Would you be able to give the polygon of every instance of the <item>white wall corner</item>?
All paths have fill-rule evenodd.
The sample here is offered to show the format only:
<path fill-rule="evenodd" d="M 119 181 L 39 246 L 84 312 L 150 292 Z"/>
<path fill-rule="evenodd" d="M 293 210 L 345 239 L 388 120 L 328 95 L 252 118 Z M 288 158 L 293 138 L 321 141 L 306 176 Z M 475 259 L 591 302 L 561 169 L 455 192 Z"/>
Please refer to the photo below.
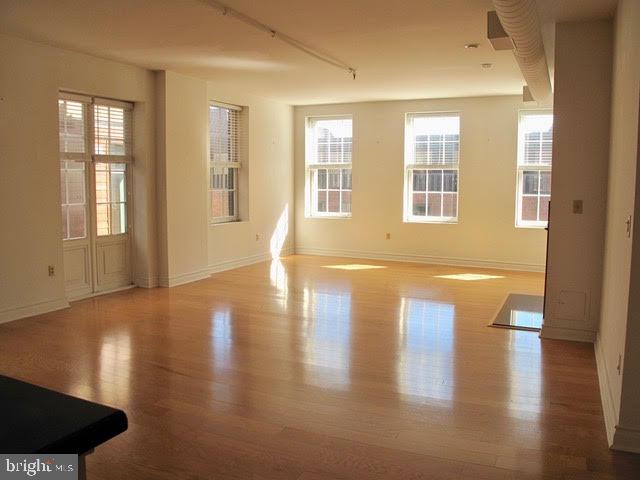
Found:
<path fill-rule="evenodd" d="M 143 288 L 155 288 L 159 286 L 158 276 L 156 275 L 141 274 L 135 276 L 135 282 L 136 286 Z"/>
<path fill-rule="evenodd" d="M 594 343 L 596 338 L 596 332 L 592 330 L 582 329 L 576 329 L 561 327 L 545 324 L 543 324 L 540 334 L 540 338 L 549 339 L 564 340 L 581 342 Z"/>
<path fill-rule="evenodd" d="M 69 307 L 69 303 L 66 298 L 61 298 L 55 300 L 14 307 L 0 311 L 0 324 L 20 319 L 22 318 L 34 316 Z"/>
<path fill-rule="evenodd" d="M 544 272 L 545 265 L 520 263 L 514 263 L 491 260 L 483 260 L 463 258 L 440 257 L 410 254 L 400 254 L 385 252 L 357 251 L 351 250 L 310 248 L 298 245 L 295 246 L 295 254 L 342 257 L 380 260 L 428 264 L 483 268 L 523 271 Z"/>
<path fill-rule="evenodd" d="M 616 411 L 611 388 L 607 373 L 607 369 L 605 357 L 600 340 L 597 338 L 594 347 L 600 393 L 605 424 L 605 428 L 609 447 L 613 446 L 617 426 L 618 418 Z"/>

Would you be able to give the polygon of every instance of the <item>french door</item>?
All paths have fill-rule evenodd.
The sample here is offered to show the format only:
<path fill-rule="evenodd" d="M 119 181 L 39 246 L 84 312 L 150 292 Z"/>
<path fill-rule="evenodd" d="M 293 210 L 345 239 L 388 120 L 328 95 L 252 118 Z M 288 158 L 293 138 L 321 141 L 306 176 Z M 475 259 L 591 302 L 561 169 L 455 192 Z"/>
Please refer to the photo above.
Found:
<path fill-rule="evenodd" d="M 131 284 L 132 278 L 130 237 L 131 233 L 130 211 L 131 199 L 130 181 L 131 143 L 131 104 L 63 93 L 59 100 L 61 200 L 63 252 L 66 294 L 69 299 L 76 299 L 98 293 L 117 289 Z"/>

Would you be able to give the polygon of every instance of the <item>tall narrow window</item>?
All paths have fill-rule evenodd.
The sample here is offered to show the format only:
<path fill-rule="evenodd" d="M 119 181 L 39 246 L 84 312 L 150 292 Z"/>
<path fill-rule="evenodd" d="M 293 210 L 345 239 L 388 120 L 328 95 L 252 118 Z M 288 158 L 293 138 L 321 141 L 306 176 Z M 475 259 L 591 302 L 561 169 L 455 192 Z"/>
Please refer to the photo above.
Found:
<path fill-rule="evenodd" d="M 94 99 L 93 137 L 95 192 L 96 224 L 97 236 L 125 234 L 128 230 L 126 176 L 128 163 L 132 158 L 132 105 L 127 103 L 98 99 Z"/>
<path fill-rule="evenodd" d="M 547 226 L 551 191 L 552 139 L 553 115 L 549 112 L 537 111 L 520 112 L 518 135 L 518 153 L 517 162 L 518 172 L 516 225 L 522 227 L 536 227 L 541 228 Z"/>
<path fill-rule="evenodd" d="M 409 222 L 453 223 L 458 221 L 458 186 L 459 166 L 460 116 L 448 114 L 427 114 L 417 113 L 407 115 L 405 129 L 405 186 L 404 221 Z"/>
<path fill-rule="evenodd" d="M 306 164 L 307 186 L 306 211 L 309 216 L 326 217 L 350 217 L 352 204 L 352 117 L 316 117 L 308 118 L 306 126 Z"/>
<path fill-rule="evenodd" d="M 89 206 L 95 207 L 95 235 L 102 236 L 126 233 L 128 229 L 126 176 L 128 163 L 132 161 L 132 104 L 105 99 L 94 98 L 62 92 L 58 101 L 59 113 L 59 130 L 62 222 L 63 240 L 85 239 L 89 234 Z"/>
<path fill-rule="evenodd" d="M 85 164 L 91 160 L 87 134 L 87 122 L 88 104 L 80 99 L 73 99 L 73 97 L 63 97 L 58 100 L 59 114 L 59 137 L 61 188 L 62 229 L 63 240 L 69 240 L 87 238 L 87 216 L 86 181 Z"/>
<path fill-rule="evenodd" d="M 227 105 L 211 104 L 209 108 L 209 139 L 210 147 L 209 158 L 210 162 L 209 169 L 209 213 L 211 222 L 218 223 L 238 220 L 238 174 L 241 166 L 240 159 L 241 107 Z"/>

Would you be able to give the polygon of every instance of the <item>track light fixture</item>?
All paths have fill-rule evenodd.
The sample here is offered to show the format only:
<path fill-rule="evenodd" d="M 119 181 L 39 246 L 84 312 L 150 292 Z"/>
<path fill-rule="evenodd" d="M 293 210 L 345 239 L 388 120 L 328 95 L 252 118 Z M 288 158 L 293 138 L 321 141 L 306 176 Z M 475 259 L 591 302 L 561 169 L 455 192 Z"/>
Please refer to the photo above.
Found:
<path fill-rule="evenodd" d="M 328 54 L 317 50 L 263 23 L 216 0 L 200 0 L 219 11 L 223 16 L 231 16 L 256 29 L 269 34 L 272 38 L 276 38 L 301 51 L 317 59 L 333 66 L 344 70 L 351 74 L 354 80 L 356 79 L 356 70 L 355 68 Z"/>

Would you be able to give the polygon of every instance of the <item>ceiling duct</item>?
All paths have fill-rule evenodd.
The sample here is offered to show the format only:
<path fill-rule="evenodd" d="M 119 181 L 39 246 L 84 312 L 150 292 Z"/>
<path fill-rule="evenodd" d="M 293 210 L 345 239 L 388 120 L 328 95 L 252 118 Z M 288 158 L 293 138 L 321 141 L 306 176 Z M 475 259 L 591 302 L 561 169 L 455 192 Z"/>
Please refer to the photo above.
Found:
<path fill-rule="evenodd" d="M 549 74 L 535 0 L 493 0 L 496 12 L 502 26 L 514 45 L 514 55 L 519 65 L 520 69 L 532 96 L 537 102 L 542 103 L 550 99 L 551 95 L 551 86 Z"/>

